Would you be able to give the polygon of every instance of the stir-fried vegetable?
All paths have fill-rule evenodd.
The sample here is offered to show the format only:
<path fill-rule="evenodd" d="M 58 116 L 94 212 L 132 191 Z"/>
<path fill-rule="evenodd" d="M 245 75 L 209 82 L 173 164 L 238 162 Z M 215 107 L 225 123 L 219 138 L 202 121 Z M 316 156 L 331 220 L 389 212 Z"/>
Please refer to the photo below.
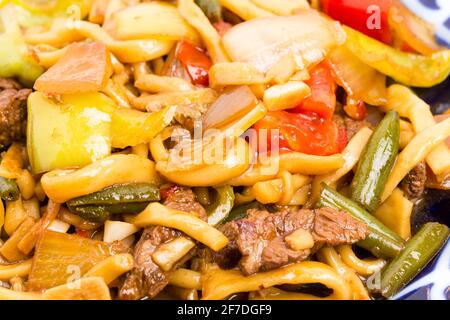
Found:
<path fill-rule="evenodd" d="M 410 238 L 411 234 L 411 215 L 414 207 L 414 203 L 407 199 L 405 195 L 400 189 L 396 188 L 392 193 L 388 199 L 381 204 L 373 214 L 378 219 L 384 224 L 404 239 L 406 240 Z"/>
<path fill-rule="evenodd" d="M 325 63 L 321 63 L 310 70 L 310 79 L 304 82 L 311 88 L 311 96 L 307 97 L 300 105 L 292 110 L 292 112 L 303 112 L 307 111 L 314 112 L 323 117 L 329 119 L 333 116 L 336 103 L 336 94 L 335 96 L 336 86 L 333 75 L 329 67 Z"/>
<path fill-rule="evenodd" d="M 21 26 L 28 27 L 39 25 L 44 25 L 42 26 L 50 25 L 55 18 L 60 17 L 67 17 L 76 14 L 79 19 L 84 18 L 89 12 L 89 8 L 92 0 L 69 0 L 47 1 L 19 0 L 5 0 L 0 3 L 0 7 L 9 3 L 14 9 L 14 15 L 16 15 Z"/>
<path fill-rule="evenodd" d="M 202 49 L 190 43 L 183 41 L 178 46 L 176 52 L 176 57 L 182 64 L 191 79 L 192 83 L 196 85 L 208 86 L 209 82 L 209 70 L 212 65 L 211 59 L 207 55 Z"/>
<path fill-rule="evenodd" d="M 232 210 L 223 222 L 224 223 L 244 218 L 247 216 L 247 211 L 251 209 L 263 209 L 264 207 L 263 205 L 256 201 L 245 204 L 236 207 Z"/>
<path fill-rule="evenodd" d="M 19 199 L 20 193 L 17 184 L 14 180 L 10 179 L 7 179 L 0 176 L 0 198 L 1 200 L 10 201 L 15 201 Z"/>
<path fill-rule="evenodd" d="M 324 12 L 334 19 L 339 21 L 344 24 L 365 34 L 370 37 L 388 44 L 392 43 L 392 35 L 390 31 L 388 18 L 390 9 L 392 5 L 393 0 L 379 0 L 375 1 L 371 0 L 359 0 L 355 1 L 337 0 L 320 0 L 321 6 Z M 379 21 L 379 25 L 375 24 Z"/>
<path fill-rule="evenodd" d="M 265 117 L 254 125 L 257 132 L 268 130 L 257 135 L 263 137 L 267 137 L 267 151 L 277 147 L 272 141 L 279 139 L 278 144 L 279 148 L 314 155 L 332 155 L 340 152 L 342 147 L 339 143 L 339 132 L 336 124 L 331 120 L 322 118 L 314 113 L 291 113 L 284 111 L 275 111 L 267 113 Z"/>
<path fill-rule="evenodd" d="M 108 155 L 111 147 L 109 134 L 110 116 L 94 107 L 83 107 L 73 106 L 64 110 L 58 104 L 47 98 L 43 94 L 36 92 L 30 96 L 28 106 L 28 150 L 33 170 L 37 173 L 54 169 L 84 165 Z M 94 98 L 94 102 L 102 102 L 102 96 L 90 96 L 84 98 Z"/>
<path fill-rule="evenodd" d="M 321 16 L 316 11 L 304 10 L 294 16 L 286 17 L 273 17 L 248 21 L 235 26 L 226 33 L 223 38 L 223 43 L 230 57 L 234 61 L 246 62 L 251 64 L 260 71 L 265 73 L 282 58 L 289 54 L 294 54 L 298 69 L 306 68 L 322 60 L 325 55 L 345 41 L 345 34 L 339 25 Z"/>
<path fill-rule="evenodd" d="M 63 104 L 50 99 L 40 92 L 34 92 L 28 98 L 28 120 L 27 141 L 28 153 L 32 168 L 35 173 L 40 173 L 54 169 L 83 166 L 92 162 L 108 156 L 111 150 L 110 124 L 112 119 L 109 114 L 99 109 L 100 106 L 111 104 L 110 100 L 101 94 L 97 93 L 90 93 L 62 98 Z M 70 102 L 78 102 L 77 105 Z"/>
<path fill-rule="evenodd" d="M 414 237 L 410 239 L 402 252 L 382 271 L 381 278 L 381 292 L 384 297 L 392 297 L 397 293 L 425 267 L 445 243 L 449 236 L 450 232 L 447 226 L 437 223 L 426 223 Z"/>
<path fill-rule="evenodd" d="M 407 8 L 400 3 L 400 1 L 395 1 L 392 6 L 389 12 L 389 24 L 395 33 L 395 36 L 402 40 L 406 45 L 420 53 L 426 55 L 428 55 L 443 49 L 443 48 L 438 45 L 435 39 L 434 30 L 433 26 L 418 17 Z"/>
<path fill-rule="evenodd" d="M 127 213 L 140 213 L 151 202 L 160 200 L 159 188 L 153 184 L 147 183 L 134 183 L 132 184 L 115 185 L 102 190 L 95 193 L 73 199 L 67 202 L 68 207 L 72 212 L 76 213 L 86 220 L 97 222 L 104 222 L 109 218 L 110 214 Z"/>
<path fill-rule="evenodd" d="M 29 277 L 28 285 L 31 290 L 40 290 L 54 287 L 58 285 L 66 283 L 72 279 L 81 276 L 88 271 L 94 266 L 108 257 L 116 253 L 114 248 L 106 243 L 85 238 L 74 235 L 59 233 L 45 230 L 37 246 L 34 256 L 32 268 Z"/>
<path fill-rule="evenodd" d="M 69 46 L 64 55 L 48 70 L 37 79 L 34 85 L 34 89 L 42 92 L 60 94 L 69 94 L 86 92 L 91 91 L 99 91 L 104 88 L 113 71 L 109 51 L 104 44 L 95 42 L 93 43 L 75 43 Z"/>
<path fill-rule="evenodd" d="M 357 243 L 360 246 L 371 252 L 376 256 L 393 258 L 397 256 L 403 248 L 404 244 L 404 240 L 377 220 L 377 219 L 354 202 L 344 197 L 334 190 L 324 184 L 323 183 L 319 202 L 315 205 L 318 207 L 329 207 L 345 211 L 367 224 L 370 232 L 366 239 Z"/>
<path fill-rule="evenodd" d="M 153 38 L 164 40 L 186 40 L 195 43 L 200 43 L 200 39 L 197 33 L 181 16 L 178 12 L 175 6 L 167 3 L 156 1 L 148 3 L 144 3 L 128 7 L 115 13 L 113 18 L 114 24 L 113 35 L 120 40 L 127 40 Z"/>
<path fill-rule="evenodd" d="M 327 61 L 334 74 L 336 82 L 342 87 L 344 88 L 349 98 L 356 100 L 361 99 L 365 102 L 372 105 L 384 105 L 386 102 L 386 76 L 379 72 L 362 61 L 348 49 L 344 45 L 330 52 L 330 54 Z"/>
<path fill-rule="evenodd" d="M 210 107 L 203 117 L 203 125 L 205 130 L 212 128 L 222 128 L 240 119 L 251 110 L 255 107 L 258 101 L 248 86 L 240 86 L 226 89 L 223 93 Z"/>
<path fill-rule="evenodd" d="M 390 110 L 379 124 L 370 139 L 361 157 L 352 183 L 351 198 L 371 212 L 375 211 L 380 203 L 385 184 L 394 165 L 398 153 L 399 145 L 400 126 L 398 113 Z"/>
<path fill-rule="evenodd" d="M 208 214 L 208 224 L 215 226 L 221 223 L 225 219 L 226 219 L 234 205 L 234 191 L 232 187 L 228 185 L 226 186 L 214 188 L 216 194 L 213 198 L 213 202 L 205 208 Z"/>
<path fill-rule="evenodd" d="M 0 13 L 0 77 L 18 77 L 21 82 L 27 85 L 31 86 L 36 79 L 43 73 L 44 69 L 39 64 L 34 54 L 27 46 L 24 40 L 20 29 L 15 18 L 15 13 L 11 12 L 10 8 L 3 8 Z"/>
<path fill-rule="evenodd" d="M 202 10 L 208 18 L 212 23 L 218 22 L 222 20 L 222 10 L 221 5 L 219 0 L 195 0 L 195 2 Z"/>
<path fill-rule="evenodd" d="M 450 73 L 450 50 L 441 50 L 429 56 L 425 56 L 403 52 L 388 46 L 357 31 L 348 27 L 344 27 L 347 37 L 346 47 L 363 62 L 393 79 L 406 85 L 420 87 L 431 87 L 445 80 Z"/>

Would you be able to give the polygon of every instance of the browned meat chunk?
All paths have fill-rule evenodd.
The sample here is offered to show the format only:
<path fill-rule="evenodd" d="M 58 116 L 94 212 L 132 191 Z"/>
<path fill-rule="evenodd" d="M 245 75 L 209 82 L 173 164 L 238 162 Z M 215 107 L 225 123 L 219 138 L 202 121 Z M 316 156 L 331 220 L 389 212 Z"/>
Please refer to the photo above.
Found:
<path fill-rule="evenodd" d="M 240 256 L 239 265 L 242 272 L 247 275 L 280 267 L 287 264 L 304 260 L 311 254 L 312 247 L 300 249 L 293 247 L 291 242 L 287 241 L 287 237 L 300 229 L 307 231 L 312 237 L 315 247 L 325 244 L 331 245 L 350 244 L 363 239 L 367 236 L 368 230 L 366 225 L 345 212 L 327 208 L 322 209 L 289 211 L 285 210 L 272 214 L 265 211 L 252 210 L 248 211 L 248 217 L 227 223 L 222 227 L 222 231 L 230 240 L 230 244 L 225 248 L 214 255 L 214 260 L 223 268 L 230 268 L 235 266 L 236 261 Z"/>
<path fill-rule="evenodd" d="M 177 210 L 193 213 L 198 216 L 204 220 L 206 220 L 207 215 L 205 210 L 201 204 L 196 200 L 196 196 L 190 188 L 175 186 L 163 193 L 163 198 L 165 195 L 164 205 Z"/>
<path fill-rule="evenodd" d="M 144 297 L 152 298 L 157 295 L 167 286 L 171 271 L 175 270 L 191 258 L 195 253 L 195 248 L 192 250 L 182 259 L 169 272 L 165 272 L 153 261 L 152 256 L 159 246 L 172 240 L 180 236 L 186 236 L 182 232 L 172 229 L 160 226 L 152 226 L 145 229 L 134 250 L 134 258 L 135 266 L 126 276 L 124 282 L 119 291 L 119 298 L 125 300 L 135 300 Z M 165 198 L 164 204 L 169 207 L 179 210 L 206 217 L 206 213 L 204 209 L 195 199 L 195 194 L 188 188 L 173 187 L 169 190 L 162 193 Z"/>
<path fill-rule="evenodd" d="M 152 298 L 162 291 L 168 283 L 168 274 L 161 269 L 152 259 L 152 255 L 160 245 L 178 237 L 181 233 L 165 227 L 157 226 L 152 226 L 145 229 L 140 239 L 136 245 L 134 251 L 134 259 L 135 267 L 127 275 L 125 280 L 119 291 L 119 298 L 125 300 L 136 300 L 145 296 Z"/>
<path fill-rule="evenodd" d="M 355 120 L 347 116 L 342 116 L 338 114 L 333 115 L 333 120 L 340 128 L 344 128 L 347 135 L 347 140 L 351 140 L 356 133 L 364 127 L 368 127 L 371 128 L 371 124 L 368 122 L 364 120 L 361 121 Z"/>
<path fill-rule="evenodd" d="M 427 179 L 427 170 L 425 162 L 420 162 L 416 167 L 411 170 L 403 180 L 401 185 L 404 192 L 408 199 L 412 200 L 416 200 L 420 198 L 423 194 L 425 190 L 425 187 Z"/>
<path fill-rule="evenodd" d="M 26 130 L 26 101 L 31 91 L 30 89 L 20 89 L 20 85 L 11 79 L 0 78 L 0 146 L 4 146 L 8 145 L 14 141 L 20 140 L 24 138 Z"/>

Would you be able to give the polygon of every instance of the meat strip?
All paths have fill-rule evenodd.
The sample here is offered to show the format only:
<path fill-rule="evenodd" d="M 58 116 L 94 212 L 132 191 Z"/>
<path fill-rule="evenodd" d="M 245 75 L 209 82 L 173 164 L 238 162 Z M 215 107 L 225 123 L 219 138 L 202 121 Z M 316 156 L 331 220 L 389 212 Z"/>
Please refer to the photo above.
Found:
<path fill-rule="evenodd" d="M 21 140 L 25 137 L 26 131 L 26 118 L 27 114 L 26 105 L 26 101 L 31 91 L 30 89 L 20 89 L 20 85 L 16 82 L 10 79 L 0 78 L 0 146 L 6 146 L 12 143 L 12 142 Z"/>
<path fill-rule="evenodd" d="M 239 261 L 238 266 L 244 274 L 248 275 L 281 267 L 287 264 L 307 259 L 314 249 L 323 245 L 332 245 L 351 244 L 363 239 L 367 236 L 368 230 L 366 225 L 345 212 L 327 208 L 291 211 L 283 210 L 272 214 L 266 211 L 249 210 L 246 218 L 233 221 L 224 225 L 221 230 L 230 240 L 229 245 L 212 256 L 221 268 L 228 269 L 236 266 L 236 262 Z M 314 248 L 299 250 L 291 247 L 285 237 L 299 229 L 306 230 L 311 234 L 314 241 Z"/>
<path fill-rule="evenodd" d="M 423 160 L 422 162 L 412 169 L 403 180 L 401 186 L 402 190 L 404 191 L 406 196 L 411 200 L 416 200 L 420 198 L 423 194 L 425 190 L 425 187 L 427 179 L 427 171 L 426 164 Z"/>
<path fill-rule="evenodd" d="M 168 272 L 164 271 L 153 261 L 152 256 L 158 249 L 161 245 L 181 236 L 186 236 L 182 232 L 169 228 L 161 226 L 151 226 L 144 229 L 140 239 L 137 243 L 134 250 L 134 260 L 135 266 L 126 276 L 124 281 L 119 291 L 119 298 L 123 300 L 136 300 L 145 296 L 151 299 L 157 295 L 167 286 L 171 272 L 175 270 L 191 258 L 195 253 L 195 247 L 186 255 Z M 206 213 L 204 209 L 196 200 L 195 195 L 192 190 L 187 188 L 174 187 L 165 193 L 165 199 L 163 204 L 171 208 L 206 217 Z"/>

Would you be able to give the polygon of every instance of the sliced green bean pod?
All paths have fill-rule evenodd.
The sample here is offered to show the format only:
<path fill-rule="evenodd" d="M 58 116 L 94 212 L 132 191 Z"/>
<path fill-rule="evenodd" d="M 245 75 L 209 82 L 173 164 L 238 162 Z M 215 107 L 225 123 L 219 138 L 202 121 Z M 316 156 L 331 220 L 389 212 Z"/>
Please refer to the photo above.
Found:
<path fill-rule="evenodd" d="M 195 2 L 202 10 L 208 18 L 212 23 L 218 22 L 222 20 L 222 10 L 221 5 L 219 0 L 195 0 Z"/>
<path fill-rule="evenodd" d="M 448 227 L 442 224 L 432 222 L 423 225 L 419 232 L 408 241 L 403 251 L 382 270 L 381 275 L 381 292 L 383 296 L 388 298 L 393 296 L 397 293 L 415 277 L 431 260 L 443 246 L 449 237 L 450 232 Z"/>
<path fill-rule="evenodd" d="M 131 183 L 127 184 L 115 185 L 104 189 L 95 193 L 73 199 L 67 202 L 67 205 L 71 207 L 91 205 L 111 205 L 127 203 L 159 201 L 160 199 L 160 195 L 159 188 L 153 184 L 145 183 Z"/>
<path fill-rule="evenodd" d="M 214 188 L 216 194 L 214 198 L 212 203 L 206 207 L 206 211 L 208 215 L 208 223 L 211 225 L 216 226 L 228 216 L 233 207 L 234 203 L 234 192 L 233 187 L 228 185 L 220 187 Z"/>
<path fill-rule="evenodd" d="M 398 113 L 394 110 L 390 110 L 376 128 L 367 145 L 361 157 L 351 187 L 351 198 L 365 208 L 370 212 L 374 212 L 380 204 L 384 187 L 394 164 L 398 154 L 400 130 L 399 118 Z"/>
<path fill-rule="evenodd" d="M 343 196 L 333 189 L 322 183 L 322 189 L 319 201 L 318 200 L 317 207 L 330 207 L 340 210 L 344 210 L 356 218 L 367 224 L 370 231 L 370 233 L 366 239 L 357 243 L 360 246 L 371 252 L 378 257 L 393 258 L 397 256 L 404 247 L 404 240 L 399 236 L 383 224 L 372 215 L 353 201 Z"/>
<path fill-rule="evenodd" d="M 150 202 L 136 202 L 134 203 L 126 203 L 110 205 L 98 205 L 74 206 L 68 206 L 69 210 L 74 213 L 78 215 L 84 219 L 94 222 L 103 222 L 109 219 L 111 215 L 116 214 L 136 214 L 141 212 L 147 207 Z"/>
<path fill-rule="evenodd" d="M 20 192 L 18 188 L 17 184 L 14 180 L 3 178 L 5 177 L 0 177 L 0 199 L 7 201 L 14 201 L 18 200 L 20 196 Z"/>

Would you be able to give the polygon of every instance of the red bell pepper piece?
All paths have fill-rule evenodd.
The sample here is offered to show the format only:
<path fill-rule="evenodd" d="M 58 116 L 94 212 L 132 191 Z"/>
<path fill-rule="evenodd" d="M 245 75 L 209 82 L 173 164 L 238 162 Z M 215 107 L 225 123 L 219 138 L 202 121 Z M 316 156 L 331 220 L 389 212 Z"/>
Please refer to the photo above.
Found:
<path fill-rule="evenodd" d="M 389 21 L 388 14 L 394 0 L 321 0 L 322 10 L 328 15 L 334 19 L 373 38 L 383 42 L 387 44 L 391 44 L 393 39 L 389 26 Z M 376 19 L 379 21 L 379 25 L 377 25 L 372 22 L 377 22 Z"/>
<path fill-rule="evenodd" d="M 314 112 L 327 119 L 331 119 L 334 113 L 336 102 L 336 84 L 332 72 L 325 62 L 323 62 L 311 69 L 310 74 L 311 78 L 305 82 L 311 88 L 311 95 L 305 99 L 303 101 L 298 107 L 290 110 L 292 112 L 302 112 L 309 111 Z"/>
<path fill-rule="evenodd" d="M 180 61 L 187 72 L 191 80 L 194 85 L 209 86 L 209 70 L 212 65 L 212 61 L 203 49 L 182 40 L 178 45 L 176 52 L 176 58 Z"/>

